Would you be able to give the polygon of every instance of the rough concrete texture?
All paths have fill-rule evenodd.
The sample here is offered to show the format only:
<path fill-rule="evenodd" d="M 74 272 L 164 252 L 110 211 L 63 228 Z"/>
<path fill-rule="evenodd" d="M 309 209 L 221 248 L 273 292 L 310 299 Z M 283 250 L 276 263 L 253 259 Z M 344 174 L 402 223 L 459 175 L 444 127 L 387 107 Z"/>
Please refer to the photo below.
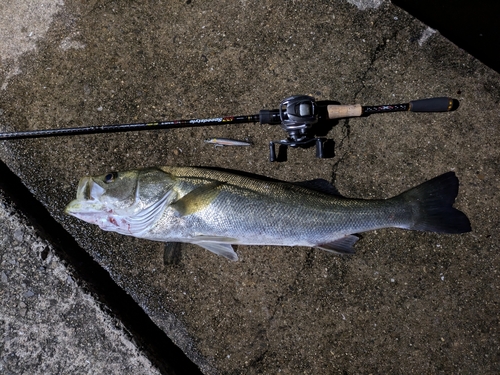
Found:
<path fill-rule="evenodd" d="M 342 1 L 215 1 L 81 2 L 69 0 L 59 5 L 44 36 L 37 40 L 34 48 L 17 57 L 2 56 L 3 90 L 0 95 L 0 125 L 5 131 L 256 113 L 262 108 L 275 109 L 282 98 L 295 94 L 310 94 L 319 99 L 368 105 L 405 102 L 423 97 L 452 96 L 461 102 L 456 112 L 431 114 L 397 113 L 341 121 L 328 133 L 335 141 L 335 157 L 317 160 L 312 149 L 289 150 L 287 163 L 268 163 L 268 141 L 285 137 L 280 127 L 255 124 L 5 142 L 0 143 L 0 157 L 77 240 L 145 310 L 205 373 L 499 373 L 499 362 L 499 176 L 500 77 L 436 33 L 428 35 L 427 27 L 385 1 L 376 8 Z M 237 250 L 241 260 L 235 264 L 195 246 L 184 246 L 178 265 L 162 266 L 162 245 L 105 232 L 63 214 L 63 208 L 74 196 L 80 176 L 154 165 L 197 165 L 236 169 L 290 181 L 324 178 L 332 182 L 344 196 L 370 198 L 391 196 L 444 172 L 454 170 L 462 182 L 456 206 L 469 215 L 474 231 L 464 235 L 440 235 L 389 229 L 364 234 L 353 257 L 337 257 L 314 249 L 241 246 Z M 214 148 L 201 141 L 210 136 L 253 139 L 254 148 Z"/>
<path fill-rule="evenodd" d="M 155 374 L 159 373 L 137 349 L 135 344 L 128 338 L 120 323 L 106 314 L 91 296 L 84 293 L 64 264 L 54 253 L 51 245 L 39 237 L 29 225 L 0 194 L 0 288 L 0 374 L 114 373 L 150 373 Z"/>

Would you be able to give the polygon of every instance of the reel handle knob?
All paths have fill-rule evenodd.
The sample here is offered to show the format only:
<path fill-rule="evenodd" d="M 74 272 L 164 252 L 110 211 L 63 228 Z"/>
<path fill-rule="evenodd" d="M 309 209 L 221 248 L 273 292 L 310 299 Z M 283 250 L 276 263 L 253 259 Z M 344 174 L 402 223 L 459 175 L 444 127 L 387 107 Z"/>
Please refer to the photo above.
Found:
<path fill-rule="evenodd" d="M 316 138 L 316 157 L 319 158 L 324 158 L 324 149 L 323 145 L 324 139 L 320 138 Z"/>
<path fill-rule="evenodd" d="M 273 141 L 272 140 L 269 144 L 270 151 L 269 158 L 270 162 L 275 162 L 276 160 L 276 156 L 275 145 Z"/>

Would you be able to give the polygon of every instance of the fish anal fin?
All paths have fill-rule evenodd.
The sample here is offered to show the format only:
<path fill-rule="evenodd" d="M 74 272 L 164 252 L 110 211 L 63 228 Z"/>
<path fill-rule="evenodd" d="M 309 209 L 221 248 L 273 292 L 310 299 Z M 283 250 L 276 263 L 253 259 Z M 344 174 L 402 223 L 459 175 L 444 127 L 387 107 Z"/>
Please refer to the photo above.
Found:
<path fill-rule="evenodd" d="M 230 243 L 214 242 L 205 242 L 201 241 L 199 242 L 192 242 L 195 244 L 218 255 L 222 256 L 232 261 L 237 261 L 238 257 Z"/>
<path fill-rule="evenodd" d="M 316 247 L 326 251 L 335 253 L 340 254 L 353 254 L 355 251 L 353 246 L 359 239 L 359 237 L 355 235 L 348 235 L 346 236 L 331 242 L 317 245 Z"/>
<path fill-rule="evenodd" d="M 176 210 L 179 216 L 185 216 L 190 215 L 199 211 L 203 209 L 209 205 L 217 196 L 220 192 L 220 187 L 224 184 L 223 182 L 215 181 L 199 187 L 193 190 L 184 196 L 180 199 L 170 205 L 174 210 Z"/>

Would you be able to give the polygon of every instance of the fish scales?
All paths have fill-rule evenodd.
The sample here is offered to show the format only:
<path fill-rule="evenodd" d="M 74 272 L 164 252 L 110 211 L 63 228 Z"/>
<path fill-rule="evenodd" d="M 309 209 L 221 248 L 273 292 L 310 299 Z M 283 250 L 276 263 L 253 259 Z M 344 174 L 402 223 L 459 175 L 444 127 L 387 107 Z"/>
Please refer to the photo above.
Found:
<path fill-rule="evenodd" d="M 111 230 L 124 234 L 157 241 L 193 243 L 234 260 L 238 259 L 231 244 L 254 245 L 275 245 L 315 247 L 338 253 L 353 253 L 352 245 L 359 239 L 354 234 L 376 229 L 391 227 L 453 233 L 462 233 L 470 230 L 470 224 L 465 214 L 451 207 L 458 192 L 458 180 L 452 172 L 447 173 L 395 197 L 388 199 L 369 200 L 346 198 L 288 182 L 270 181 L 214 169 L 182 167 L 160 167 L 120 173 L 110 182 L 105 181 L 110 175 L 83 178 L 79 185 L 77 199 L 69 204 L 66 211 L 70 214 L 100 226 L 103 230 Z M 127 188 L 131 192 L 124 198 Z M 120 190 L 120 183 L 125 187 Z"/>
<path fill-rule="evenodd" d="M 390 226 L 403 226 L 411 214 L 406 207 L 397 206 L 384 200 L 359 200 L 337 197 L 288 183 L 270 181 L 266 182 L 247 177 L 217 171 L 210 176 L 209 181 L 224 182 L 221 192 L 207 209 L 185 220 L 193 220 L 190 226 L 200 228 L 199 232 L 217 235 L 238 237 L 245 236 L 254 244 L 268 244 L 273 239 L 279 244 L 284 244 L 283 241 L 292 242 L 296 245 L 304 244 L 305 240 L 320 243 L 327 243 L 348 233 L 358 232 Z M 203 169 L 185 168 L 160 168 L 176 177 L 180 181 L 179 192 L 181 197 L 207 182 Z M 164 234 L 171 223 L 167 221 L 158 224 L 158 236 Z M 257 234 L 262 239 L 255 239 Z"/>

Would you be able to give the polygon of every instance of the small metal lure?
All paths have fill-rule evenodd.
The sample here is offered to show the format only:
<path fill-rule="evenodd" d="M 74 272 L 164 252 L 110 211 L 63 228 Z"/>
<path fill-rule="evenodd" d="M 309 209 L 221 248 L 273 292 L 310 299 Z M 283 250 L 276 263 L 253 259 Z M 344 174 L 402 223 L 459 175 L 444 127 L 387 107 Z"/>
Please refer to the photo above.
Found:
<path fill-rule="evenodd" d="M 204 141 L 204 142 L 209 144 L 213 144 L 217 147 L 218 146 L 249 146 L 253 144 L 251 142 L 232 139 L 226 138 L 209 138 Z"/>

